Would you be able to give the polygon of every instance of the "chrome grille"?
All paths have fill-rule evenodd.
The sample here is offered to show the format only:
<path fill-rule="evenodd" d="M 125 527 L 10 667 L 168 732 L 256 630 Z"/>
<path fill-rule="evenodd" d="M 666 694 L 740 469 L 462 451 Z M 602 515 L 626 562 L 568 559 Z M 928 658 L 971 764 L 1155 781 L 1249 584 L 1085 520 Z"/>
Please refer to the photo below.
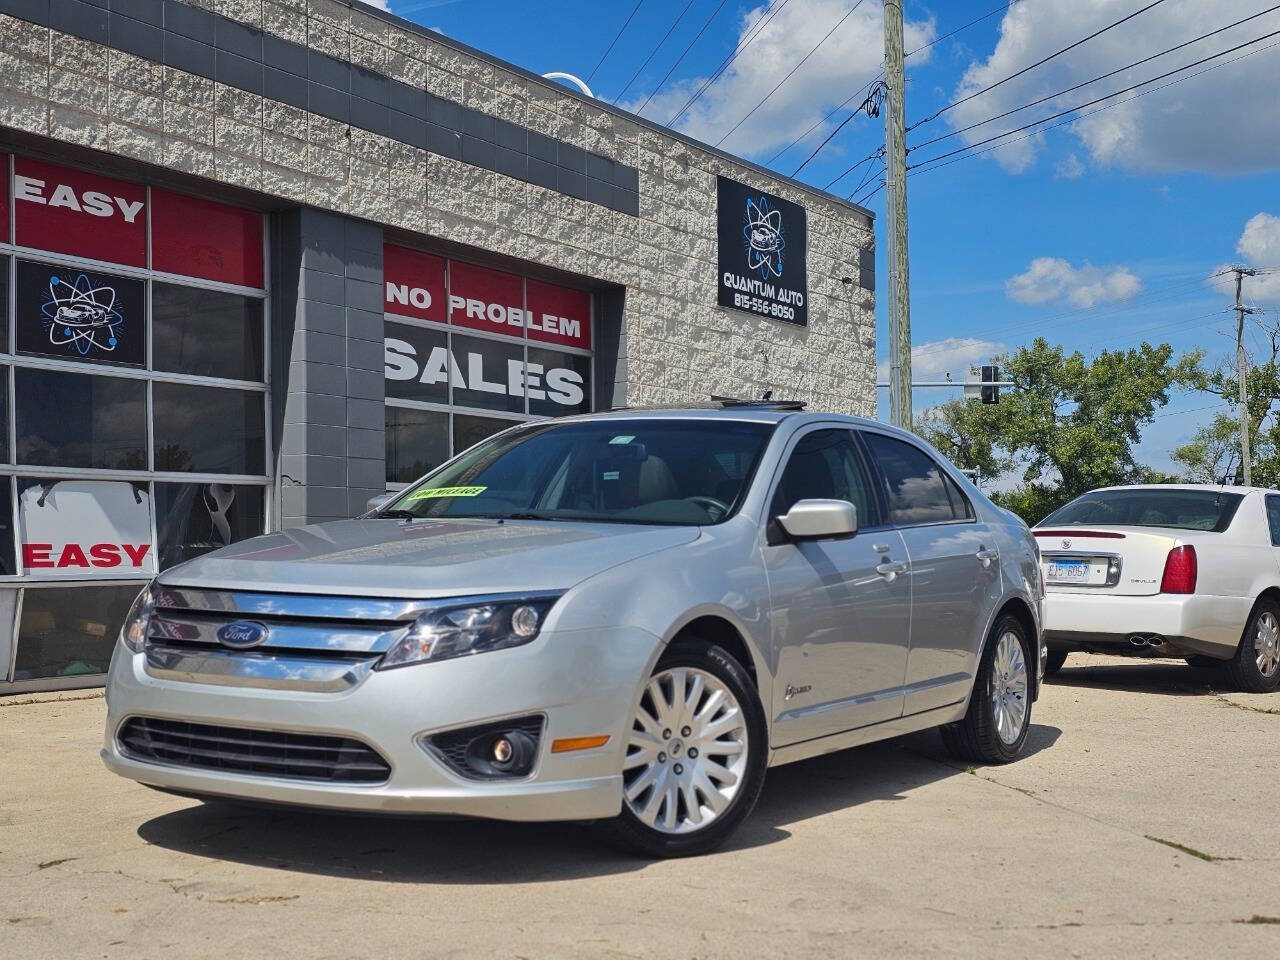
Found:
<path fill-rule="evenodd" d="M 154 610 L 148 622 L 146 668 L 151 676 L 183 682 L 326 693 L 341 692 L 357 685 L 369 674 L 377 660 L 404 635 L 420 612 L 431 604 L 427 601 L 215 590 L 159 586 L 153 588 Z M 231 650 L 221 644 L 216 636 L 220 627 L 248 618 L 266 627 L 266 641 L 248 650 Z"/>
<path fill-rule="evenodd" d="M 135 716 L 125 722 L 116 736 L 122 752 L 133 758 L 145 761 L 202 769 L 317 782 L 374 784 L 384 782 L 390 777 L 390 766 L 375 750 L 360 741 L 349 738 L 232 727 Z"/>

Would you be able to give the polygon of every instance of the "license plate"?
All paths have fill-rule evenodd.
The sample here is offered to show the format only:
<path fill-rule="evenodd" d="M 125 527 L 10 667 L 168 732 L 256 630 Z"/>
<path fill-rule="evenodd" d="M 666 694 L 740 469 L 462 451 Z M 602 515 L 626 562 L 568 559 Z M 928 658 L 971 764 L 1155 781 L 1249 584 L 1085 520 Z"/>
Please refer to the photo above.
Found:
<path fill-rule="evenodd" d="M 1046 578 L 1049 582 L 1060 583 L 1086 583 L 1090 582 L 1091 564 L 1085 561 L 1055 560 L 1047 564 Z"/>

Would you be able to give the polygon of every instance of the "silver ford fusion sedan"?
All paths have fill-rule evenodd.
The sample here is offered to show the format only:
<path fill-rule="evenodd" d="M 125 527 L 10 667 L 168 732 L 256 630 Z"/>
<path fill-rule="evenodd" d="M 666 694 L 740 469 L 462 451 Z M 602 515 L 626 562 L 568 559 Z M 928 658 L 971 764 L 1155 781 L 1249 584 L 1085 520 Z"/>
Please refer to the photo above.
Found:
<path fill-rule="evenodd" d="M 772 404 L 741 404 L 710 410 L 628 411 L 519 425 L 470 448 L 363 518 L 302 527 L 236 544 L 166 571 L 138 597 L 124 627 L 110 670 L 104 761 L 120 775 L 177 793 L 370 812 L 470 815 L 513 820 L 602 819 L 617 838 L 649 856 L 703 853 L 725 839 L 751 811 L 768 767 L 934 726 L 957 756 L 984 762 L 1010 762 L 1024 745 L 1045 659 L 1041 638 L 1042 589 L 1035 543 L 1024 524 L 998 508 L 918 438 L 875 422 Z"/>

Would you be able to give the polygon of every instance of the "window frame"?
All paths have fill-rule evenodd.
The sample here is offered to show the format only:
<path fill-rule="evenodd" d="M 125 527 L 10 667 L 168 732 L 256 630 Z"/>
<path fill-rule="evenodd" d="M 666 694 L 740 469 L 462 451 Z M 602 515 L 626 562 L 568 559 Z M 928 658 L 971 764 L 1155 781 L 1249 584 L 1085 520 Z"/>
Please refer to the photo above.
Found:
<path fill-rule="evenodd" d="M 0 586 L 70 585 L 73 581 L 42 579 L 38 573 L 26 573 L 20 564 L 20 521 L 17 490 L 19 478 L 39 477 L 52 479 L 117 480 L 144 483 L 152 502 L 151 541 L 157 543 L 158 525 L 155 510 L 155 483 L 160 482 L 189 483 L 221 483 L 261 488 L 264 499 L 264 533 L 275 529 L 278 521 L 278 478 L 272 474 L 275 437 L 272 396 L 272 367 L 270 217 L 263 216 L 264 287 L 256 288 L 153 270 L 151 263 L 151 186 L 146 184 L 147 264 L 139 267 L 48 251 L 11 242 L 14 211 L 11 204 L 8 221 L 0 232 L 0 250 L 7 288 L 1 308 L 8 326 L 0 340 L 0 364 L 10 369 L 5 385 L 7 410 L 0 428 L 6 431 L 9 457 L 0 464 L 0 496 L 8 496 L 14 507 L 12 538 L 16 574 L 0 576 Z M 16 370 L 22 368 L 138 380 L 146 382 L 146 470 L 129 470 L 53 466 L 18 462 L 17 419 Z M 138 367 L 20 354 L 16 350 L 17 264 L 19 260 L 115 275 L 144 282 L 145 365 Z M 198 288 L 252 298 L 262 302 L 263 380 L 253 381 L 166 372 L 154 368 L 152 305 L 153 283 Z M 154 387 L 155 382 L 234 389 L 263 395 L 263 474 L 232 474 L 155 470 Z M 16 689 L 10 680 L 13 664 L 0 664 L 0 684 L 5 689 Z M 11 184 L 14 153 L 7 153 L 3 173 Z M 124 578 L 85 578 L 81 583 L 120 583 Z M 14 649 L 22 607 L 20 595 L 15 607 Z"/>
<path fill-rule="evenodd" d="M 855 431 L 866 460 L 878 479 L 876 484 L 881 500 L 881 507 L 886 529 L 910 529 L 964 523 L 976 524 L 978 520 L 976 509 L 961 487 L 943 463 L 922 446 L 905 437 L 872 428 L 858 427 Z M 943 487 L 952 508 L 953 518 L 946 520 L 923 521 L 914 523 L 891 523 L 891 494 L 887 475 L 872 451 L 866 437 L 873 434 L 891 440 L 895 440 L 913 448 L 935 465 L 943 479 Z M 957 506 L 952 499 L 951 485 L 959 491 L 968 510 L 969 517 L 958 517 L 954 515 Z"/>
<path fill-rule="evenodd" d="M 1264 515 L 1267 521 L 1267 527 L 1272 547 L 1280 547 L 1280 532 L 1272 528 L 1271 521 L 1271 506 L 1274 501 L 1277 505 L 1277 509 L 1280 509 L 1280 494 L 1269 493 L 1264 496 Z"/>
<path fill-rule="evenodd" d="M 513 274 L 512 268 L 455 256 L 435 250 L 398 243 L 401 248 L 438 257 L 444 261 L 445 321 L 434 321 L 395 312 L 383 307 L 384 328 L 389 323 L 421 328 L 444 334 L 446 351 L 453 358 L 453 336 L 457 335 L 521 345 L 523 361 L 528 366 L 530 348 L 588 357 L 590 381 L 587 385 L 588 413 L 596 412 L 598 302 L 594 290 L 588 290 L 590 309 L 589 321 L 591 349 L 569 346 L 531 338 L 526 327 L 517 335 L 458 325 L 448 322 L 450 297 L 452 292 L 452 265 L 456 263 Z M 449 378 L 445 401 L 425 401 L 384 396 L 384 406 L 446 413 L 448 417 L 448 462 L 467 449 L 455 446 L 455 414 L 498 420 L 506 424 L 505 429 L 529 422 L 560 419 L 560 417 L 530 413 L 530 399 L 527 393 L 523 397 L 523 412 L 511 412 L 473 406 L 456 402 L 454 385 Z M 527 310 L 529 301 L 528 281 L 555 283 L 520 273 L 522 308 Z M 409 482 L 384 482 L 387 493 L 398 493 L 418 482 L 421 477 Z M 564 416 L 584 415 L 582 411 L 567 411 Z"/>
<path fill-rule="evenodd" d="M 856 459 L 868 483 L 868 494 L 875 515 L 871 518 L 858 517 L 857 533 L 880 531 L 890 528 L 885 521 L 886 513 L 879 487 L 878 475 L 870 464 L 856 427 L 850 423 L 838 421 L 818 421 L 799 428 L 789 437 L 775 467 L 764 501 L 761 525 L 767 533 L 776 521 L 773 508 L 783 476 L 796 447 L 804 437 L 822 430 L 845 431 L 849 436 Z M 866 519 L 874 519 L 874 523 L 865 523 Z"/>

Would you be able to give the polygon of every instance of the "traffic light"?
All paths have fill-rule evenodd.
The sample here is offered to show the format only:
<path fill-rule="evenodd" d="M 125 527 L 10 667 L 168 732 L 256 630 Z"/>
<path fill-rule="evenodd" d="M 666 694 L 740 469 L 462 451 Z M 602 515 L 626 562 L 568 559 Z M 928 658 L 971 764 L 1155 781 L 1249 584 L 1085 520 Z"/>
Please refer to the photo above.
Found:
<path fill-rule="evenodd" d="M 981 370 L 981 403 L 986 404 L 997 404 L 999 400 L 999 387 L 995 385 L 1000 382 L 1000 371 L 997 365 L 982 365 Z"/>

